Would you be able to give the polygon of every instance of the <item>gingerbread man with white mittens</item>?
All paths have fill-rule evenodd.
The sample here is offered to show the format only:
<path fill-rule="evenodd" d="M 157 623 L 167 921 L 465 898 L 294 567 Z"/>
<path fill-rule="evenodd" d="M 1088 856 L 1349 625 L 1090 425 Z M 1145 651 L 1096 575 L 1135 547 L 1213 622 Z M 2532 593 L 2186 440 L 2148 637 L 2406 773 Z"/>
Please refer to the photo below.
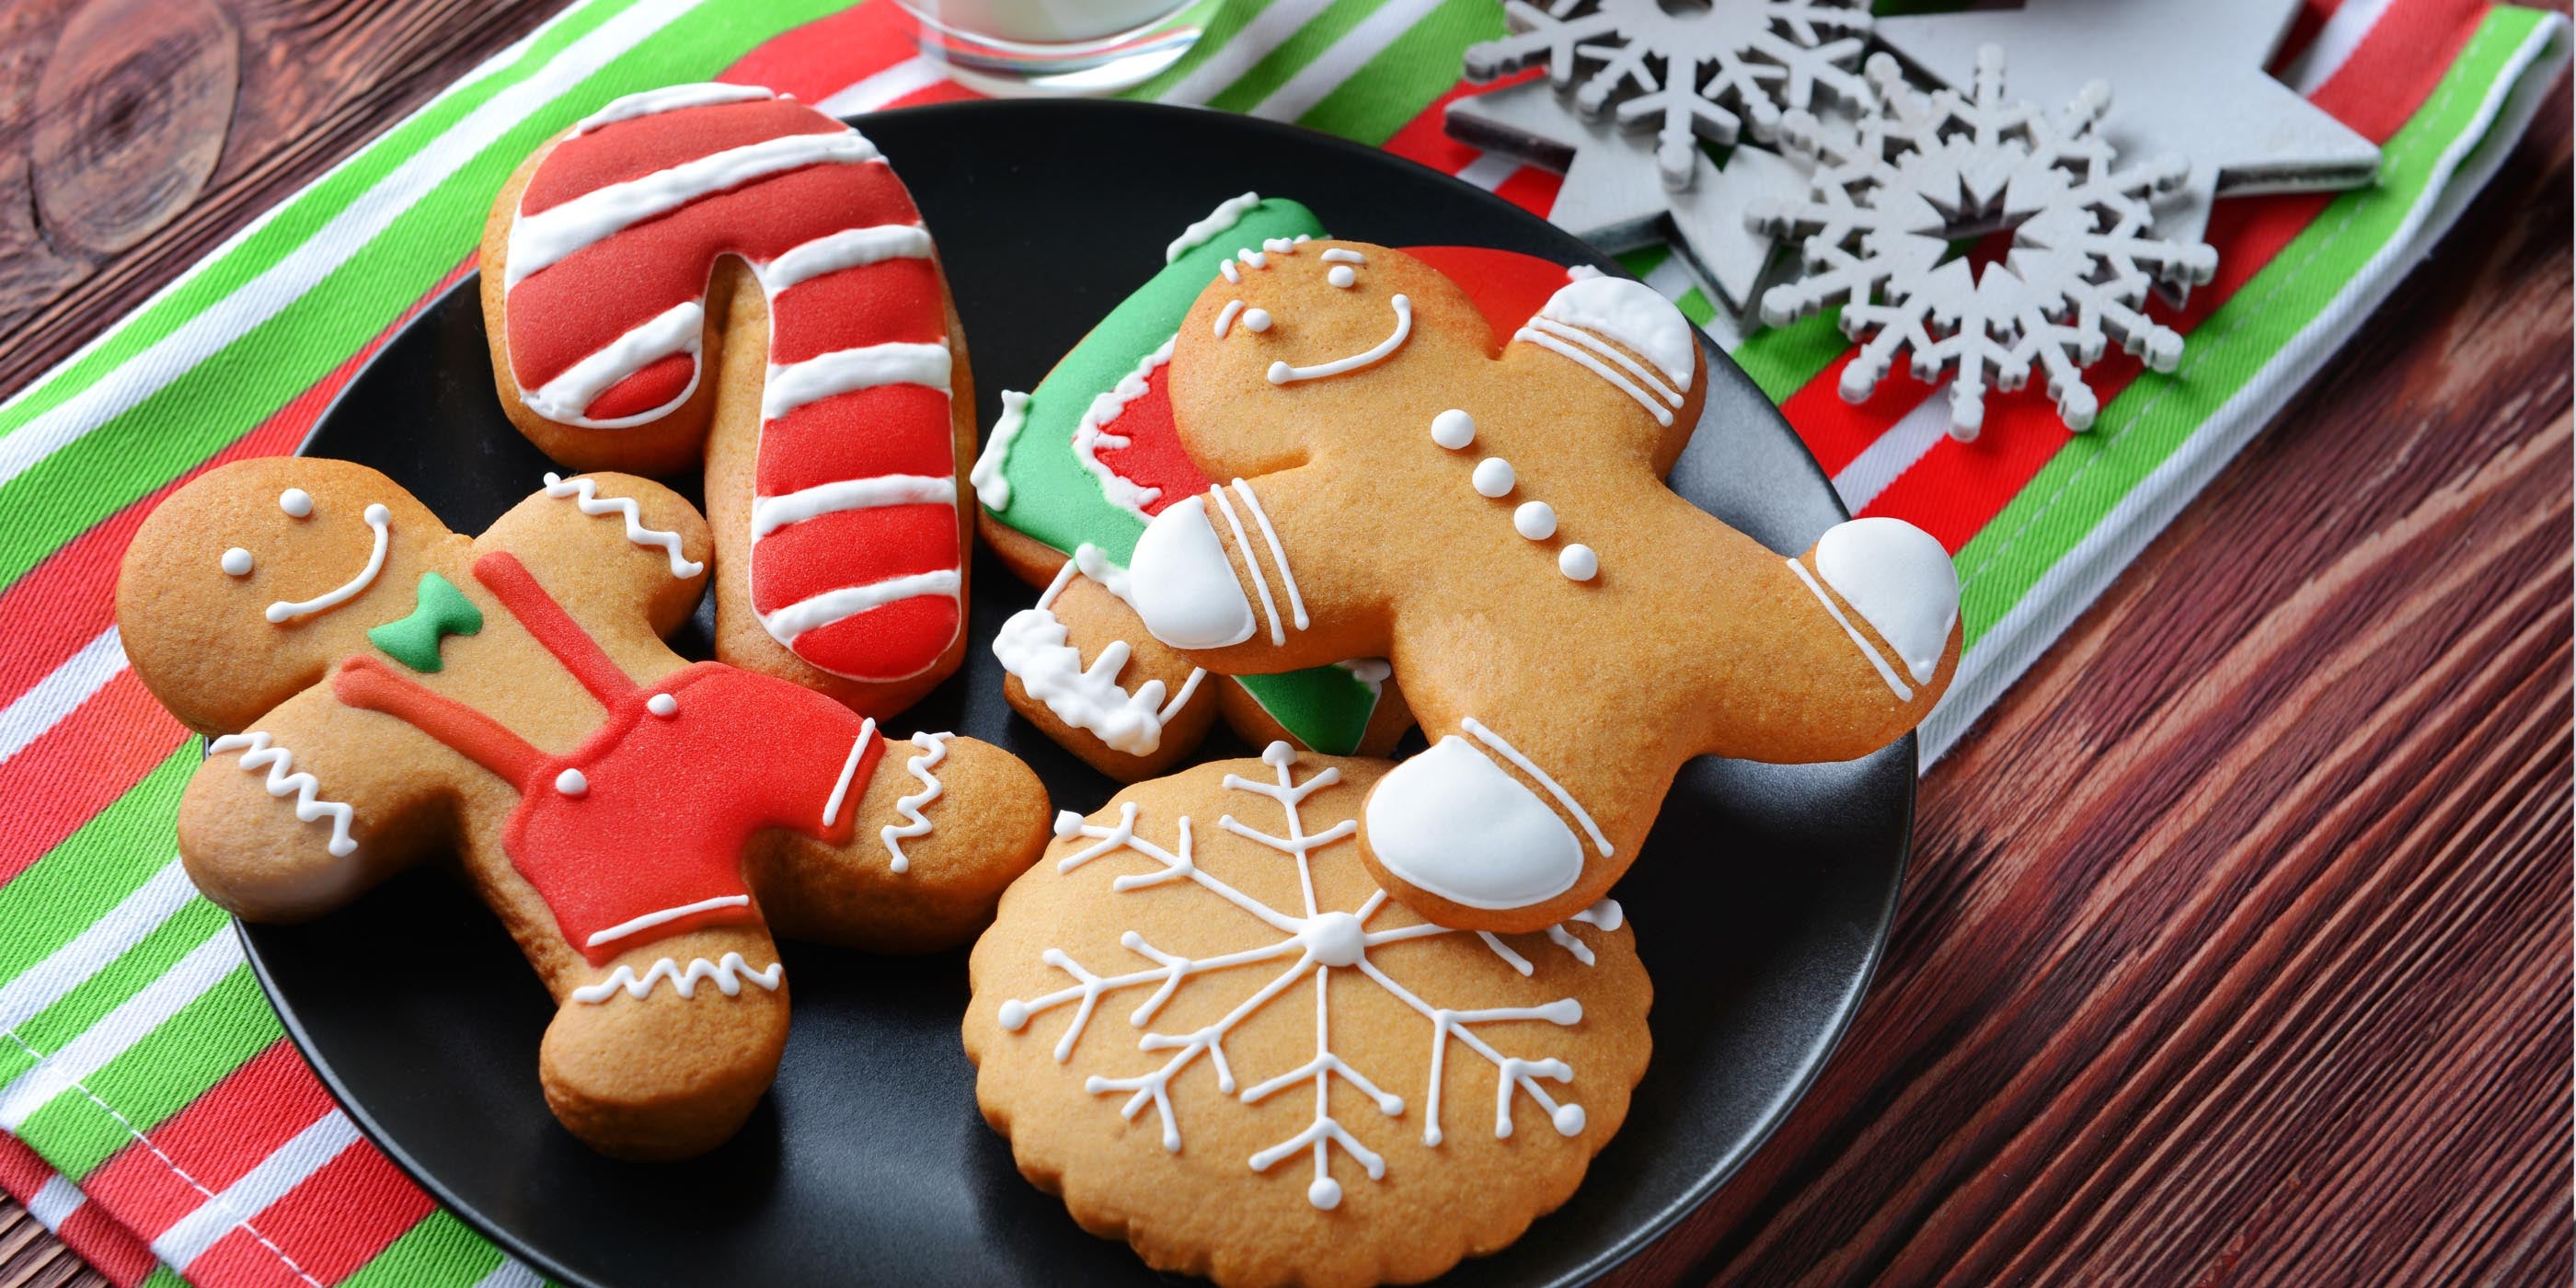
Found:
<path fill-rule="evenodd" d="M 773 1077 L 787 1028 L 787 988 L 772 934 L 899 952 L 945 947 L 971 937 L 1047 839 L 1045 790 L 1023 764 L 995 747 L 938 733 L 891 743 L 872 721 L 789 681 L 675 655 L 662 640 L 700 601 L 710 541 L 705 521 L 676 493 L 642 478 L 614 474 L 553 479 L 475 539 L 456 534 L 388 477 L 349 462 L 285 457 L 228 464 L 189 484 L 148 517 L 125 557 L 118 589 L 118 627 L 137 675 L 183 723 L 214 736 L 181 804 L 178 842 L 189 874 L 211 899 L 251 921 L 320 916 L 422 857 L 451 850 L 559 1003 L 539 1054 L 542 1086 L 559 1120 L 597 1150 L 629 1158 L 684 1158 L 718 1145 L 742 1123 Z M 382 963 L 390 973 L 439 969 L 436 962 Z"/>
<path fill-rule="evenodd" d="M 1947 687 L 1959 650 L 1956 573 L 1936 540 L 1899 520 L 1843 522 L 1794 559 L 1771 551 L 1675 495 L 1661 480 L 1701 412 L 1708 361 L 1681 313 L 1643 284 L 1601 276 L 1571 282 L 1499 346 L 1458 285 L 1406 253 L 1356 242 L 1313 241 L 1283 253 L 1248 253 L 1201 293 L 1170 359 L 1172 405 L 1182 443 L 1218 486 L 1162 511 L 1138 543 L 1131 569 L 1133 601 L 1152 634 L 1216 673 L 1269 673 L 1357 655 L 1389 657 L 1432 747 L 1385 776 L 1370 795 L 1361 830 L 1370 871 L 1400 900 L 1440 924 L 1509 933 L 1544 928 L 1599 900 L 1634 859 L 1681 764 L 1702 753 L 1786 763 L 1848 759 L 1884 747 L 1923 720 Z M 1217 321 L 1257 310 L 1271 323 L 1258 331 Z"/>

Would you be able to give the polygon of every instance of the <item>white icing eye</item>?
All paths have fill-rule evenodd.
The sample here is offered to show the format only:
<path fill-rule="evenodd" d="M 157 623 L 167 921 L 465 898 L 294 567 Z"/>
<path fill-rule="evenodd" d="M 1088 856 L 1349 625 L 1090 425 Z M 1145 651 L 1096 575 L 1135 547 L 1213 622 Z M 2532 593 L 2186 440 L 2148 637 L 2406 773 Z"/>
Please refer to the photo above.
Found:
<path fill-rule="evenodd" d="M 1267 332 L 1273 324 L 1272 316 L 1265 310 L 1258 308 L 1251 308 L 1242 315 L 1241 323 L 1247 330 L 1257 333 Z"/>
<path fill-rule="evenodd" d="M 1497 457 L 1490 457 L 1478 463 L 1471 476 L 1471 484 L 1479 494 L 1489 498 L 1499 498 L 1511 492 L 1516 483 L 1516 472 L 1507 461 Z"/>
<path fill-rule="evenodd" d="M 1436 444 L 1449 450 L 1461 450 L 1472 444 L 1475 434 L 1475 425 L 1469 414 L 1463 410 L 1453 408 L 1437 413 L 1431 425 L 1430 434 Z"/>
<path fill-rule="evenodd" d="M 1355 285 L 1355 272 L 1350 266 L 1337 264 L 1328 271 L 1327 280 L 1333 287 L 1347 289 Z"/>
<path fill-rule="evenodd" d="M 278 501 L 280 508 L 290 517 L 301 519 L 309 517 L 314 512 L 314 502 L 308 493 L 299 488 L 289 488 L 280 494 Z"/>
<path fill-rule="evenodd" d="M 247 576 L 253 571 L 254 561 L 252 554 L 246 549 L 239 547 L 233 547 L 226 550 L 220 558 L 220 566 L 225 573 L 236 578 Z"/>

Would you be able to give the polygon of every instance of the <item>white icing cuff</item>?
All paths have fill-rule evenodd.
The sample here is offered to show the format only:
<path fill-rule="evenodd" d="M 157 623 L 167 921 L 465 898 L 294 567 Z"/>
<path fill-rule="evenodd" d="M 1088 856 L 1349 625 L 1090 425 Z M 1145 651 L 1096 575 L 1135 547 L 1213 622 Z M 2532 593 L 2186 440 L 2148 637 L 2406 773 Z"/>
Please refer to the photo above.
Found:
<path fill-rule="evenodd" d="M 1958 615 L 1959 587 L 1955 565 L 1938 541 L 1920 528 L 1895 518 L 1873 517 L 1849 521 L 1831 528 L 1816 544 L 1815 563 L 1820 577 L 1894 649 L 1909 674 L 1920 685 L 1933 680 Z"/>
<path fill-rule="evenodd" d="M 1468 907 L 1501 910 L 1537 904 L 1570 888 L 1583 872 L 1581 847 L 1574 834 L 1543 801 L 1460 736 L 1451 735 L 1388 773 L 1372 792 L 1365 807 L 1366 843 L 1385 869 L 1426 892 Z"/>
<path fill-rule="evenodd" d="M 1231 646 L 1249 639 L 1256 628 L 1251 606 L 1207 516 L 1204 498 L 1195 496 L 1173 504 L 1156 517 L 1139 538 L 1130 565 L 1130 589 L 1135 607 L 1151 634 L 1174 648 L 1199 649 Z"/>

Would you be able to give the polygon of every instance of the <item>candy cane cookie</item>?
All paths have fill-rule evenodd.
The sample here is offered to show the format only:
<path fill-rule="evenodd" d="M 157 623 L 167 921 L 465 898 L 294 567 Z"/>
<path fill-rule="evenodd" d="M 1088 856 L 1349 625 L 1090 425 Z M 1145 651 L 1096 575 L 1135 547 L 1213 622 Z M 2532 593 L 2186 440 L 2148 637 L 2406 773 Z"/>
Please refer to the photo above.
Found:
<path fill-rule="evenodd" d="M 538 149 L 500 190 L 485 228 L 481 292 L 497 392 L 512 422 L 543 451 L 569 466 L 668 474 L 703 459 L 714 550 L 718 657 L 824 691 L 865 714 L 888 715 L 932 688 L 962 661 L 972 522 L 964 481 L 973 450 L 972 394 L 962 336 L 930 236 L 904 186 L 869 139 L 836 119 L 757 87 L 712 84 L 669 87 L 619 98 Z"/>

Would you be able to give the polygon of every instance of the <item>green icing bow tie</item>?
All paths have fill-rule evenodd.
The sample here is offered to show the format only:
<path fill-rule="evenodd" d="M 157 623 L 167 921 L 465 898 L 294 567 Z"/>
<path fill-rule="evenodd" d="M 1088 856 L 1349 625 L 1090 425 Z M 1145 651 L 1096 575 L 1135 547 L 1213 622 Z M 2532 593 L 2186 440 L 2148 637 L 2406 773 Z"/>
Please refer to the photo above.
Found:
<path fill-rule="evenodd" d="M 387 654 L 416 672 L 435 672 L 441 670 L 440 642 L 449 634 L 472 636 L 483 627 L 483 614 L 460 590 L 437 572 L 425 572 L 419 581 L 416 608 L 408 616 L 370 629 L 368 638 Z"/>

